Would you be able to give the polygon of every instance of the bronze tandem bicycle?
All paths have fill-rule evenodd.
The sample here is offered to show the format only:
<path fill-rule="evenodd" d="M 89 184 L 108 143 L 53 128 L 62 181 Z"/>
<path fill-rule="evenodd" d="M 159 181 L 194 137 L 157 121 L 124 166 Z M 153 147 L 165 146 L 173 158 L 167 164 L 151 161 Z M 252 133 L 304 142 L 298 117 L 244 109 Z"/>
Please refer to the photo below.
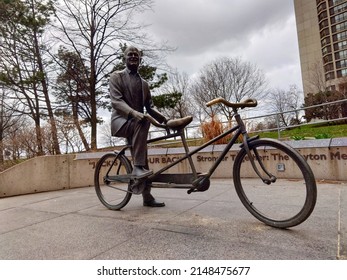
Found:
<path fill-rule="evenodd" d="M 259 138 L 258 136 L 250 137 L 246 129 L 245 124 L 238 111 L 245 108 L 257 106 L 257 102 L 254 98 L 237 103 L 232 103 L 220 97 L 207 103 L 206 106 L 218 105 L 231 107 L 236 124 L 228 130 L 209 141 L 190 151 L 185 134 L 185 128 L 192 120 L 191 116 L 169 121 L 165 124 L 160 124 L 151 117 L 147 116 L 152 124 L 166 130 L 166 134 L 146 141 L 150 143 L 171 138 L 177 137 L 181 140 L 185 153 L 175 161 L 156 171 L 150 176 L 138 179 L 132 175 L 132 165 L 130 160 L 124 152 L 131 149 L 131 145 L 127 145 L 119 151 L 107 153 L 100 158 L 95 169 L 94 181 L 96 193 L 102 204 L 111 210 L 119 210 L 127 205 L 133 194 L 132 189 L 137 184 L 150 184 L 152 188 L 176 188 L 187 189 L 187 193 L 206 191 L 210 186 L 210 178 L 228 153 L 233 145 L 238 144 L 238 139 L 243 139 L 234 157 L 232 177 L 236 192 L 242 203 L 253 216 L 267 225 L 278 228 L 287 228 L 299 225 L 309 217 L 315 207 L 317 196 L 317 190 L 315 178 L 311 168 L 299 152 L 287 144 L 275 139 Z M 230 135 L 230 139 L 206 173 L 201 173 L 196 170 L 192 156 L 222 138 Z M 190 173 L 176 174 L 171 174 L 168 170 L 186 159 L 190 167 Z"/>

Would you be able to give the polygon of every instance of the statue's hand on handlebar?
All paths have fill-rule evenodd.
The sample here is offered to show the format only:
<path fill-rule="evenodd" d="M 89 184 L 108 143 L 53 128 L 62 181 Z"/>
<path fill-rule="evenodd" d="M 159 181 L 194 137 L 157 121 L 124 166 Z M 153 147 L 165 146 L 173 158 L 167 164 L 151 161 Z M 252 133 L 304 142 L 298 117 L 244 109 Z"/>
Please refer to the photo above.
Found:
<path fill-rule="evenodd" d="M 144 114 L 135 110 L 132 110 L 130 113 L 131 116 L 135 119 L 139 121 L 140 121 L 144 120 L 145 116 Z"/>

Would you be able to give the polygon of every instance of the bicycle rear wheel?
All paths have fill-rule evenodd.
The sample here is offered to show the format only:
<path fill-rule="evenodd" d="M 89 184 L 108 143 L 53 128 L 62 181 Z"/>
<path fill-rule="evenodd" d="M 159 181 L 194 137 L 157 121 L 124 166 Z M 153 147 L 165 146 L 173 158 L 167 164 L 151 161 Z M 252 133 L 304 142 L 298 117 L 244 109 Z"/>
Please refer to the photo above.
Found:
<path fill-rule="evenodd" d="M 272 175 L 275 181 L 270 184 L 264 183 L 262 179 L 256 174 L 246 151 L 243 147 L 235 158 L 233 170 L 233 178 L 236 191 L 241 201 L 248 211 L 259 220 L 270 226 L 280 228 L 286 228 L 298 225 L 304 221 L 309 217 L 315 206 L 317 195 L 316 182 L 312 170 L 302 156 L 290 146 L 273 139 L 259 139 L 248 142 L 251 155 L 262 177 L 269 179 Z M 262 163 L 268 173 L 267 175 L 259 164 Z"/>
<path fill-rule="evenodd" d="M 114 153 L 105 154 L 98 162 L 95 169 L 94 180 L 95 187 L 96 193 L 101 203 L 109 209 L 114 210 L 119 210 L 125 206 L 129 201 L 131 197 L 132 193 L 129 192 L 130 188 L 129 184 L 117 181 L 113 178 L 119 175 L 123 175 L 130 174 L 132 171 L 131 163 L 129 161 L 124 155 L 118 155 L 116 152 Z"/>

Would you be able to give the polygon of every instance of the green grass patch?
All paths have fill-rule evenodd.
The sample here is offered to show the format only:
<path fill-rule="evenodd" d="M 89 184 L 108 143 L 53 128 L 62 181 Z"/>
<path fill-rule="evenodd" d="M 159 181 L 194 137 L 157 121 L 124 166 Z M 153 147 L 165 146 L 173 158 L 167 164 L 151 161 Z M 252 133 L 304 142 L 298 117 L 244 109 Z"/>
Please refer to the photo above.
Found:
<path fill-rule="evenodd" d="M 310 139 L 323 139 L 332 138 L 347 137 L 347 124 L 330 125 L 314 124 L 306 125 L 300 127 L 289 129 L 285 129 L 280 131 L 280 139 L 291 139 L 295 140 Z M 258 134 L 263 138 L 278 138 L 278 131 L 272 131 L 270 132 L 262 132 Z"/>

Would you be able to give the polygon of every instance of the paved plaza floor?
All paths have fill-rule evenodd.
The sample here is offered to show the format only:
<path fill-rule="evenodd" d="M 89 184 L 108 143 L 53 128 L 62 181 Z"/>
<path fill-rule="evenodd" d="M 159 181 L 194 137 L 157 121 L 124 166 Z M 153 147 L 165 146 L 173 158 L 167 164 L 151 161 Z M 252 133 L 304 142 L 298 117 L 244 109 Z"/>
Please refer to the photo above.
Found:
<path fill-rule="evenodd" d="M 254 218 L 244 207 L 237 196 L 231 180 L 213 179 L 209 191 L 187 195 L 185 190 L 176 190 L 154 189 L 153 193 L 157 199 L 166 203 L 166 207 L 160 208 L 142 207 L 142 196 L 133 196 L 128 205 L 120 211 L 110 211 L 101 204 L 96 195 L 93 187 L 82 188 L 25 195 L 0 199 L 0 260 L 123 260 L 135 259 L 148 260 L 189 260 L 194 259 L 209 260 L 228 259 L 251 260 L 347 260 L 347 183 L 319 182 L 317 205 L 308 220 L 296 227 L 285 230 L 276 229 L 265 225 Z"/>

